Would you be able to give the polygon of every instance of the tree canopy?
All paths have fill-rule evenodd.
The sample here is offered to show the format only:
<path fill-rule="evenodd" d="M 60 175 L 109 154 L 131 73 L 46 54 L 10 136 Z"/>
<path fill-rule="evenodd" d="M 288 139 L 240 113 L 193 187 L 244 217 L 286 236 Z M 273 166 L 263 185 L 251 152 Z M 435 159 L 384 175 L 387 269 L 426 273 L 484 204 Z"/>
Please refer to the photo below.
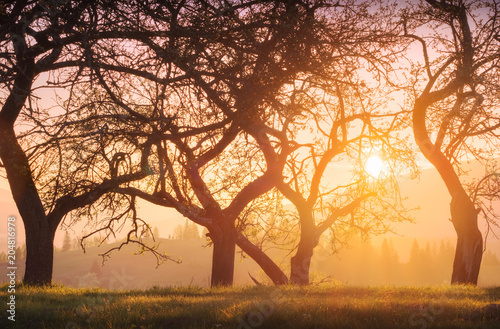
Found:
<path fill-rule="evenodd" d="M 482 252 L 482 238 L 476 223 L 480 211 L 491 224 L 497 223 L 492 202 L 498 199 L 498 177 L 492 168 L 483 178 L 468 185 L 462 180 L 461 163 L 470 156 L 486 163 L 498 155 L 498 49 L 497 4 L 489 2 L 427 1 L 416 6 L 374 1 L 204 1 L 51 1 L 17 2 L 1 7 L 2 24 L 0 30 L 1 64 L 0 157 L 27 232 L 27 283 L 49 283 L 52 271 L 52 246 L 55 231 L 65 217 L 68 225 L 82 219 L 93 225 L 105 240 L 129 223 L 126 242 L 134 242 L 155 253 L 155 248 L 148 245 L 146 237 L 154 235 L 147 221 L 137 210 L 137 199 L 170 208 L 207 229 L 213 248 L 212 285 L 232 285 L 236 244 L 258 263 L 275 284 L 288 283 L 288 276 L 265 252 L 259 239 L 269 239 L 274 224 L 295 231 L 297 252 L 292 259 L 291 282 L 308 284 L 309 261 L 321 235 L 328 230 L 338 242 L 342 232 L 355 228 L 368 235 L 389 231 L 391 222 L 409 219 L 398 190 L 398 175 L 415 172 L 414 154 L 407 134 L 410 127 L 422 154 L 437 168 L 452 197 L 451 216 L 459 237 L 453 283 L 476 283 Z M 61 90 L 57 106 L 47 108 L 37 100 L 36 83 L 48 76 L 43 86 Z M 336 162 L 352 168 L 347 183 L 328 183 Z M 284 216 L 282 201 L 284 196 L 297 208 L 296 218 Z M 390 99 L 405 90 L 407 98 L 401 103 Z M 378 162 L 376 171 L 368 170 L 370 160 Z M 260 225 L 263 218 L 273 218 L 272 225 Z M 420 58 L 414 55 L 415 44 L 422 50 Z M 299 230 L 288 223 L 298 220 Z"/>

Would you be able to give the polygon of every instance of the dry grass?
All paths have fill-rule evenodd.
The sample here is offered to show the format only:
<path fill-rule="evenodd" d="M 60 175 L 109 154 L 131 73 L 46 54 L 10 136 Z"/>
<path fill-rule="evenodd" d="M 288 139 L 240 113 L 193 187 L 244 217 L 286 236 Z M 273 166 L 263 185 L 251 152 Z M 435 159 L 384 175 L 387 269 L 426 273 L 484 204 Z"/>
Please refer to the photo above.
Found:
<path fill-rule="evenodd" d="M 115 291 L 99 289 L 77 289 L 62 287 L 41 288 L 21 287 L 16 291 L 16 321 L 15 326 L 2 315 L 0 327 L 5 328 L 242 328 L 419 328 L 500 328 L 500 288 L 446 287 L 383 287 L 371 288 L 331 285 L 304 287 L 246 287 L 207 289 L 192 287 L 170 288 L 155 288 L 146 290 Z M 7 288 L 3 285 L 0 296 L 5 301 L 8 297 Z"/>

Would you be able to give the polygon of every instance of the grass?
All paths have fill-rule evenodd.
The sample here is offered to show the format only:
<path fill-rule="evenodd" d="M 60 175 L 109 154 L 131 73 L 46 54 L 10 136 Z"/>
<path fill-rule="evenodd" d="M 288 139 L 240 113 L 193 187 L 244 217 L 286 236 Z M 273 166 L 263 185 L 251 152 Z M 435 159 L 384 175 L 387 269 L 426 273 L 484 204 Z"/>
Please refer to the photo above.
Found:
<path fill-rule="evenodd" d="M 25 287 L 21 286 L 16 289 L 16 323 L 7 320 L 4 309 L 0 322 L 0 328 L 224 328 L 421 328 L 498 328 L 500 323 L 500 288 L 479 288 L 459 286 L 425 287 L 375 287 L 371 288 L 332 285 L 304 287 L 273 287 L 261 286 L 209 289 L 187 287 L 116 291 L 100 289 L 77 289 L 60 286 L 47 288 Z M 10 296 L 5 285 L 1 289 L 1 300 L 6 301 Z"/>

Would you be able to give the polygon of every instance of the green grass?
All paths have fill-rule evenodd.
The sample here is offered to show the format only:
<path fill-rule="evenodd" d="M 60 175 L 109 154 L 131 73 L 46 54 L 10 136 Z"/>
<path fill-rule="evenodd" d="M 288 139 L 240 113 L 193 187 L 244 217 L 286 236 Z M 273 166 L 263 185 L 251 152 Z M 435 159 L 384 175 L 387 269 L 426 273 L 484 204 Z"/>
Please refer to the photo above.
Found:
<path fill-rule="evenodd" d="M 377 287 L 372 288 L 341 286 L 289 287 L 245 287 L 210 289 L 191 287 L 169 288 L 155 288 L 147 290 L 115 291 L 99 289 L 76 289 L 64 287 L 39 288 L 19 286 L 16 292 L 16 325 L 6 319 L 4 309 L 0 322 L 0 328 L 236 328 L 423 328 L 498 328 L 500 323 L 500 307 L 492 304 L 500 304 L 500 288 L 446 287 Z M 0 292 L 2 303 L 8 299 L 7 287 L 3 285 Z"/>

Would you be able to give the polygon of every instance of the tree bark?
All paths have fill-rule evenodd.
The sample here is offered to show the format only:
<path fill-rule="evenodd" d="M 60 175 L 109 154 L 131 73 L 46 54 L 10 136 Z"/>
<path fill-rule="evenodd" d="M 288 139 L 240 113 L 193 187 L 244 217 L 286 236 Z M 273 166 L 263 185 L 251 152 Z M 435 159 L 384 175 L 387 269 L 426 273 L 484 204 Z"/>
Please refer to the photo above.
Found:
<path fill-rule="evenodd" d="M 228 224 L 224 224 L 210 231 L 210 237 L 213 243 L 212 269 L 211 280 L 211 287 L 222 286 L 230 286 L 233 284 L 234 276 L 235 252 L 236 244 L 236 239 L 235 228 Z"/>
<path fill-rule="evenodd" d="M 457 234 L 457 244 L 455 254 L 451 283 L 454 284 L 470 284 L 477 285 L 479 272 L 482 259 L 483 247 L 483 242 L 482 235 L 478 228 L 477 221 L 477 217 L 478 213 L 470 199 L 466 195 L 461 197 L 453 198 L 450 205 L 451 211 L 452 221 Z"/>
<path fill-rule="evenodd" d="M 296 254 L 291 259 L 291 268 L 290 281 L 292 284 L 303 285 L 308 285 L 309 283 L 310 264 L 314 249 L 318 243 L 315 224 L 314 225 L 314 220 L 311 212 L 299 212 L 301 229 L 300 240 Z"/>
<path fill-rule="evenodd" d="M 275 285 L 284 285 L 288 283 L 288 279 L 286 275 L 266 253 L 252 243 L 244 236 L 240 233 L 238 233 L 237 245 L 257 263 L 266 274 L 272 280 Z"/>
<path fill-rule="evenodd" d="M 25 225 L 26 241 L 26 248 L 27 252 L 26 259 L 26 267 L 23 282 L 24 284 L 33 285 L 50 285 L 51 283 L 53 270 L 54 244 L 55 229 L 49 227 L 43 220 L 36 225 Z"/>
<path fill-rule="evenodd" d="M 28 48 L 24 36 L 24 31 L 12 31 L 11 38 L 17 58 L 16 75 L 13 86 L 0 111 L 0 158 L 6 171 L 12 195 L 24 223 L 26 236 L 26 264 L 25 275 L 23 280 L 25 284 L 44 285 L 51 284 L 53 263 L 53 243 L 55 231 L 58 223 L 52 223 L 47 217 L 33 179 L 29 161 L 24 151 L 18 142 L 14 129 L 14 125 L 29 95 L 35 75 L 35 65 L 34 58 L 26 53 Z"/>
<path fill-rule="evenodd" d="M 311 259 L 313 254 L 313 249 L 308 242 L 304 243 L 301 241 L 299 244 L 297 252 L 291 259 L 291 268 L 290 281 L 292 284 L 303 285 L 309 285 L 309 276 Z"/>

